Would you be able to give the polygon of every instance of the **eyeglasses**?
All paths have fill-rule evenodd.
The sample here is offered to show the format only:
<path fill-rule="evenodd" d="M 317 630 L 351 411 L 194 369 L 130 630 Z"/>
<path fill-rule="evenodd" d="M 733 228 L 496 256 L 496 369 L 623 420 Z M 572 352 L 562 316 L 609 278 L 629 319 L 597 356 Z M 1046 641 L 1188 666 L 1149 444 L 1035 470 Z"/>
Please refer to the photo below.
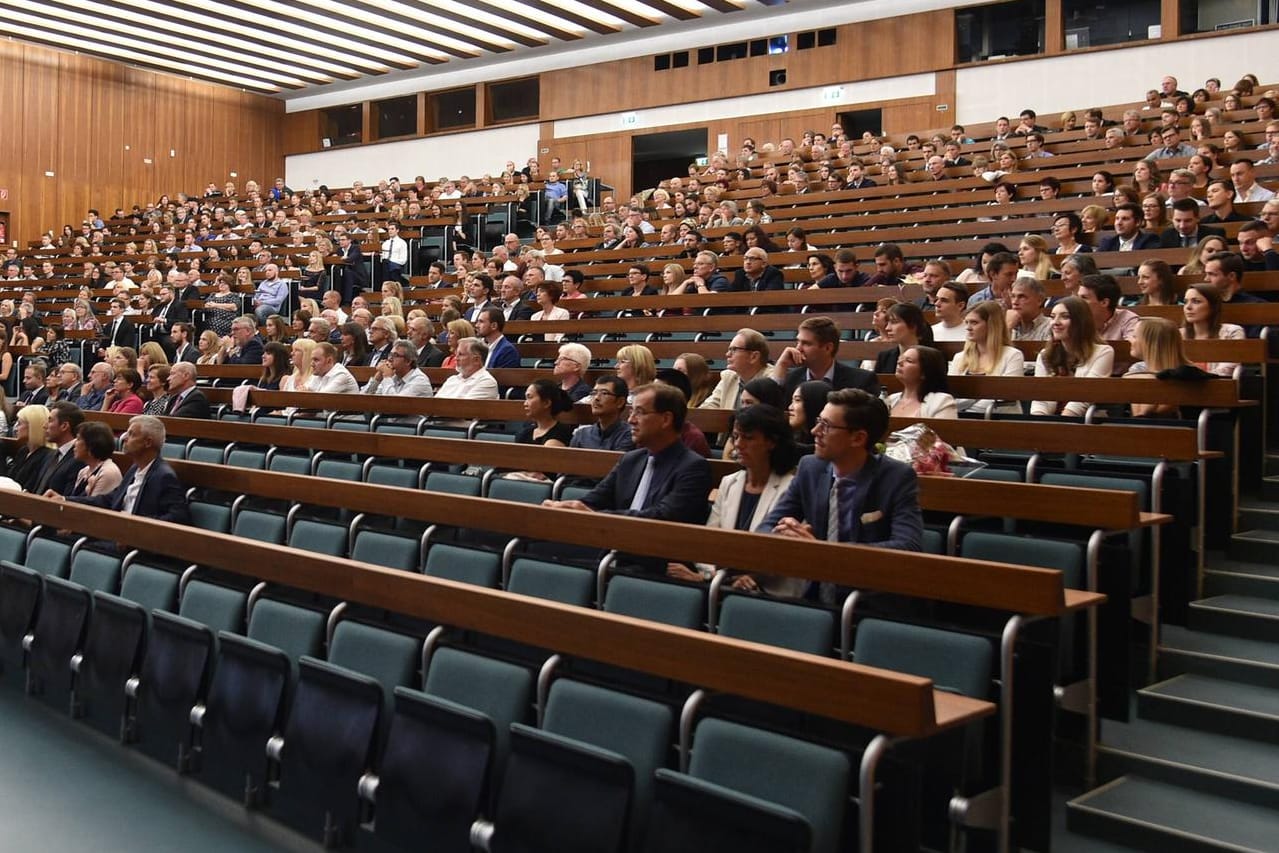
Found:
<path fill-rule="evenodd" d="M 732 353 L 743 351 L 749 351 L 748 347 L 730 345 L 727 349 L 728 356 L 734 354 Z"/>
<path fill-rule="evenodd" d="M 826 432 L 832 430 L 836 430 L 851 431 L 850 427 L 833 424 L 822 417 L 818 417 L 815 423 L 814 430 L 818 432 Z"/>

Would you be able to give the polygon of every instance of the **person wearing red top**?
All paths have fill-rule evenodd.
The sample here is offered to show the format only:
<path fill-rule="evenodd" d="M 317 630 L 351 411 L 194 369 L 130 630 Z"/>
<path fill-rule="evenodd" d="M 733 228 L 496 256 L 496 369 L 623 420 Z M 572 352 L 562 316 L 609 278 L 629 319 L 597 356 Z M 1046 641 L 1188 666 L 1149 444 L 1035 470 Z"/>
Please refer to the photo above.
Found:
<path fill-rule="evenodd" d="M 114 413 L 137 414 L 142 414 L 144 409 L 144 402 L 137 392 L 142 385 L 139 373 L 131 368 L 123 368 L 116 373 L 112 386 L 104 396 L 103 405 L 103 410 Z"/>

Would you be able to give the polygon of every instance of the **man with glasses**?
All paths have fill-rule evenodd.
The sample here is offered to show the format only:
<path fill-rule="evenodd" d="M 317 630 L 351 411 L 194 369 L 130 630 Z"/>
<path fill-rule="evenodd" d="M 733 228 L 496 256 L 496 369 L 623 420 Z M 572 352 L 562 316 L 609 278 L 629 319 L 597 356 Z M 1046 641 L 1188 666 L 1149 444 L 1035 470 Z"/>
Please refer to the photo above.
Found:
<path fill-rule="evenodd" d="M 574 432 L 570 441 L 570 447 L 577 448 L 626 452 L 635 449 L 631 429 L 623 415 L 627 405 L 628 389 L 624 380 L 614 375 L 598 378 L 589 398 L 594 423 L 579 426 Z"/>
<path fill-rule="evenodd" d="M 737 273 L 729 288 L 731 292 L 753 291 L 758 292 L 784 289 L 783 275 L 780 270 L 768 264 L 768 253 L 764 250 L 757 247 L 748 249 L 743 256 L 743 267 Z"/>
<path fill-rule="evenodd" d="M 722 370 L 717 385 L 698 407 L 710 409 L 730 408 L 735 410 L 741 408 L 741 397 L 744 386 L 755 378 L 766 374 L 770 353 L 767 339 L 758 331 L 747 327 L 739 330 L 731 340 L 726 356 L 726 369 Z"/>
<path fill-rule="evenodd" d="M 483 367 L 489 353 L 489 348 L 480 338 L 468 337 L 458 341 L 456 356 L 456 374 L 445 381 L 437 395 L 441 398 L 464 399 L 483 399 L 496 400 L 499 396 L 498 385 L 495 378 Z"/>
<path fill-rule="evenodd" d="M 1168 182 L 1168 198 L 1166 204 L 1169 208 L 1175 203 L 1184 199 L 1190 200 L 1200 206 L 1204 205 L 1203 201 L 1196 198 L 1192 195 L 1195 177 L 1193 173 L 1186 169 L 1175 169 L 1170 174 Z"/>
<path fill-rule="evenodd" d="M 418 352 L 409 340 L 397 340 L 391 345 L 389 357 L 379 362 L 376 366 L 373 374 L 361 391 L 365 394 L 387 396 L 430 398 L 434 392 L 429 379 L 417 366 Z"/>
<path fill-rule="evenodd" d="M 801 459 L 793 481 L 756 532 L 773 533 L 799 539 L 852 543 L 906 551 L 920 551 L 923 525 L 917 498 L 916 476 L 912 466 L 875 453 L 875 446 L 887 433 L 889 417 L 887 406 L 878 398 L 858 389 L 831 391 L 812 431 L 815 452 Z M 810 584 L 804 597 L 834 603 L 844 597 L 833 584 Z"/>
<path fill-rule="evenodd" d="M 57 368 L 55 372 L 59 385 L 59 399 L 74 402 L 78 400 L 83 392 L 83 372 L 80 366 L 71 362 L 65 362 Z"/>
<path fill-rule="evenodd" d="M 575 404 L 591 395 L 591 387 L 584 379 L 585 373 L 589 367 L 592 356 L 590 350 L 580 343 L 570 342 L 561 345 L 553 365 L 553 378 L 559 381 L 562 389 Z"/>
<path fill-rule="evenodd" d="M 1161 137 L 1163 142 L 1163 146 L 1154 150 L 1144 158 L 1148 161 L 1153 161 L 1169 159 L 1187 158 L 1193 156 L 1196 152 L 1195 148 L 1181 141 L 1179 129 L 1173 124 L 1162 129 Z"/>
<path fill-rule="evenodd" d="M 681 434 L 687 413 L 687 404 L 683 392 L 670 385 L 650 384 L 634 389 L 634 401 L 628 421 L 636 449 L 623 456 L 605 478 L 580 500 L 544 501 L 543 506 L 600 512 L 701 525 L 709 515 L 708 496 L 712 486 L 709 461 L 683 445 Z"/>

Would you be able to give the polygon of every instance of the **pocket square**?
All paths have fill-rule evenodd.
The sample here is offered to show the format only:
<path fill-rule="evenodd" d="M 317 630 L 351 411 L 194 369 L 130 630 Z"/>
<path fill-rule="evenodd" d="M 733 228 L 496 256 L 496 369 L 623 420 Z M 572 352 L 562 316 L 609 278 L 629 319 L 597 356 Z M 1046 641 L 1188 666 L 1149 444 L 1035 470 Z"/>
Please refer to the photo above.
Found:
<path fill-rule="evenodd" d="M 877 522 L 883 519 L 884 515 L 882 511 L 877 510 L 872 512 L 863 513 L 860 518 L 860 524 L 868 524 Z"/>

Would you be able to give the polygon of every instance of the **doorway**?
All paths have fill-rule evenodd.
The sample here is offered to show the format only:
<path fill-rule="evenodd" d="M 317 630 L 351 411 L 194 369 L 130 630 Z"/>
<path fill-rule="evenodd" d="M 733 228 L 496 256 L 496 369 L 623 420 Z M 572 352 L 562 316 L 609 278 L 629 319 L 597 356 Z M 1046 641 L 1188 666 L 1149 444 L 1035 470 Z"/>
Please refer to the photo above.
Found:
<path fill-rule="evenodd" d="M 844 129 L 847 137 L 859 143 L 863 134 L 868 131 L 877 138 L 881 136 L 883 131 L 882 109 L 867 109 L 850 111 L 837 114 L 837 120 Z"/>
<path fill-rule="evenodd" d="M 707 156 L 707 144 L 708 132 L 706 128 L 649 134 L 638 134 L 632 137 L 632 186 L 636 192 L 655 187 L 662 181 L 674 177 L 684 177 L 691 162 Z"/>

